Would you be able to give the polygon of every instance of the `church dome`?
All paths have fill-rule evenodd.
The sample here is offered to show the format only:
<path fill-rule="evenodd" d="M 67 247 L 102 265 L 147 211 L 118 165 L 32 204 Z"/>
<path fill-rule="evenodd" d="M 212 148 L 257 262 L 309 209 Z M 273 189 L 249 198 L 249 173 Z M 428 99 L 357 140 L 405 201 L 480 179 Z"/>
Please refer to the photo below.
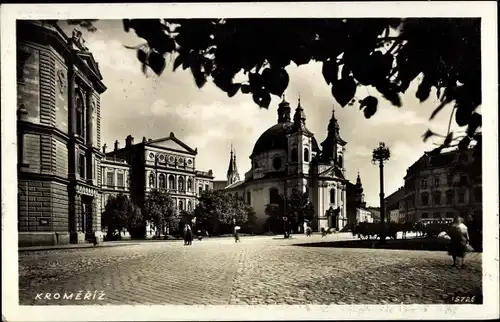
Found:
<path fill-rule="evenodd" d="M 294 122 L 282 122 L 274 125 L 268 129 L 259 137 L 254 146 L 251 158 L 256 155 L 273 150 L 279 150 L 281 149 L 287 151 L 288 149 L 288 142 L 287 135 L 294 132 Z M 314 137 L 312 139 L 312 148 L 314 152 L 319 152 L 319 147 Z"/>
<path fill-rule="evenodd" d="M 274 125 L 268 129 L 259 137 L 254 146 L 253 151 L 251 157 L 252 157 L 258 154 L 272 150 L 280 149 L 287 150 L 288 146 L 287 134 L 292 133 L 293 129 L 293 122 L 282 122 Z"/>

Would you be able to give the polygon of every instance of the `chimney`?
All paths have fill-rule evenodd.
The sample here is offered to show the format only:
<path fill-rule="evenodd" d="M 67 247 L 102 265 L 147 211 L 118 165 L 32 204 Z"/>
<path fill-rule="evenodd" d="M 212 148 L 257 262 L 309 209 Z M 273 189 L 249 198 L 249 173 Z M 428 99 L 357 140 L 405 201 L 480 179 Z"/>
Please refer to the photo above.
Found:
<path fill-rule="evenodd" d="M 106 154 L 106 150 L 107 146 L 105 143 L 102 148 L 103 155 L 104 154 Z"/>
<path fill-rule="evenodd" d="M 119 144 L 118 140 L 116 140 L 114 145 L 114 149 L 115 151 L 119 149 Z"/>
<path fill-rule="evenodd" d="M 130 135 L 129 134 L 126 138 L 126 146 L 127 148 L 132 146 L 134 141 L 134 138 Z"/>
<path fill-rule="evenodd" d="M 146 137 L 143 137 L 142 141 L 143 143 L 147 142 L 147 141 Z"/>

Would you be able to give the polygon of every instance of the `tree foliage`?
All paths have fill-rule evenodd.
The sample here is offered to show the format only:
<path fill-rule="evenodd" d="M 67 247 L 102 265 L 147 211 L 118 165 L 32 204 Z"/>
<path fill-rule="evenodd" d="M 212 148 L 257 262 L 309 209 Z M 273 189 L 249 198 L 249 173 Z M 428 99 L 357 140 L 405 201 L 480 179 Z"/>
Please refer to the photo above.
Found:
<path fill-rule="evenodd" d="M 121 194 L 115 196 L 111 196 L 106 203 L 104 212 L 102 213 L 101 220 L 102 226 L 106 228 L 108 237 L 111 237 L 113 233 L 117 231 L 120 232 L 126 229 L 132 234 L 136 231 L 144 226 L 144 220 L 140 208 L 132 202 L 132 201 L 128 196 Z"/>
<path fill-rule="evenodd" d="M 175 202 L 169 194 L 165 190 L 153 189 L 147 196 L 144 203 L 144 213 L 146 220 L 151 221 L 156 228 L 165 227 L 174 222 L 176 218 L 176 209 Z"/>
<path fill-rule="evenodd" d="M 268 108 L 272 95 L 281 96 L 289 85 L 289 76 L 285 68 L 293 63 L 298 66 L 307 64 L 312 61 L 321 62 L 323 77 L 336 101 L 343 107 L 357 103 L 368 119 L 377 112 L 379 100 L 371 95 L 360 98 L 356 96 L 360 87 L 373 88 L 394 106 L 402 107 L 400 94 L 405 93 L 412 82 L 420 76 L 421 80 L 415 95 L 420 102 L 428 100 L 434 88 L 439 104 L 431 115 L 431 120 L 448 104 L 453 104 L 450 121 L 453 117 L 457 125 L 467 127 L 467 133 L 461 140 L 462 147 L 477 141 L 477 150 L 481 149 L 481 114 L 476 111 L 482 101 L 481 88 L 481 22 L 479 18 L 416 18 L 314 19 L 127 19 L 123 21 L 125 32 L 133 32 L 146 42 L 134 48 L 145 72 L 148 67 L 160 76 L 165 68 L 165 58 L 170 55 L 175 58 L 173 69 L 190 69 L 197 86 L 201 88 L 210 80 L 231 98 L 239 91 L 252 96 L 253 101 L 262 108 Z M 453 135 L 448 128 L 447 134 L 442 135 L 443 143 L 433 151 L 439 153 L 450 145 Z M 234 82 L 235 76 L 242 72 L 248 77 L 244 82 Z M 88 21 L 79 20 L 74 23 L 89 29 Z M 428 130 L 423 139 L 437 134 Z"/>
<path fill-rule="evenodd" d="M 273 231 L 277 232 L 281 232 L 285 216 L 287 218 L 287 222 L 292 228 L 296 228 L 303 223 L 312 221 L 315 213 L 314 207 L 308 196 L 308 193 L 303 193 L 293 188 L 291 195 L 286 198 L 286 210 L 284 206 L 285 202 L 284 201 L 278 204 L 268 204 L 265 209 L 265 213 L 268 217 L 268 221 Z M 284 195 L 280 196 L 281 200 L 284 200 Z"/>
<path fill-rule="evenodd" d="M 205 229 L 213 234 L 217 234 L 231 231 L 233 223 L 233 220 L 235 220 L 236 225 L 249 227 L 254 219 L 255 213 L 252 208 L 252 207 L 243 202 L 243 200 L 230 195 L 223 191 L 215 190 L 211 190 L 209 191 L 204 191 L 200 197 L 199 202 L 195 210 L 196 222 L 198 228 Z"/>

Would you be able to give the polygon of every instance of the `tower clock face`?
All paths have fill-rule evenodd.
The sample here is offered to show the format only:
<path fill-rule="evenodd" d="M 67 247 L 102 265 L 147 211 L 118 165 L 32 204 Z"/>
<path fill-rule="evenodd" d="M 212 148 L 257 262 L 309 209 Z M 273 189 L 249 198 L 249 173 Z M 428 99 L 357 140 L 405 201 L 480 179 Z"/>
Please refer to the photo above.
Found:
<path fill-rule="evenodd" d="M 273 160 L 273 167 L 276 171 L 277 170 L 281 169 L 282 165 L 282 161 L 280 157 L 275 157 Z"/>

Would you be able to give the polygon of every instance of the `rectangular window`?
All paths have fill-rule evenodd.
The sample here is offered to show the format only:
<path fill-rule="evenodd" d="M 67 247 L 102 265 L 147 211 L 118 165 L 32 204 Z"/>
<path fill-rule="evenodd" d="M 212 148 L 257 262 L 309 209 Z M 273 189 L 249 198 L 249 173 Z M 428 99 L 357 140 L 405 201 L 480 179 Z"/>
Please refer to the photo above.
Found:
<path fill-rule="evenodd" d="M 460 203 L 464 203 L 465 201 L 465 193 L 463 192 L 459 192 L 458 197 L 458 202 Z"/>
<path fill-rule="evenodd" d="M 434 220 L 435 219 L 439 219 L 441 216 L 440 212 L 434 212 L 433 215 Z"/>
<path fill-rule="evenodd" d="M 86 159 L 84 154 L 80 154 L 79 157 L 79 162 L 78 166 L 79 170 L 79 175 L 81 179 L 85 178 L 85 167 Z"/>
<path fill-rule="evenodd" d="M 446 212 L 446 218 L 453 218 L 454 217 L 454 213 L 452 212 Z"/>
<path fill-rule="evenodd" d="M 428 205 L 429 201 L 429 195 L 426 193 L 422 193 L 421 196 L 421 202 L 423 206 Z"/>
<path fill-rule="evenodd" d="M 120 188 L 124 188 L 124 174 L 122 173 L 117 173 L 117 186 Z"/>
<path fill-rule="evenodd" d="M 448 186 L 452 186 L 453 184 L 453 175 L 448 175 L 447 180 L 447 184 Z"/>
<path fill-rule="evenodd" d="M 202 186 L 199 186 L 199 194 L 201 197 L 203 190 Z"/>
<path fill-rule="evenodd" d="M 422 179 L 421 183 L 421 187 L 425 189 L 426 187 L 427 189 L 427 179 L 423 178 L 425 179 Z"/>
<path fill-rule="evenodd" d="M 205 186 L 205 191 L 208 191 L 209 190 L 209 186 L 207 183 Z"/>
<path fill-rule="evenodd" d="M 97 179 L 97 160 L 95 159 L 93 159 L 93 178 L 94 180 Z"/>
<path fill-rule="evenodd" d="M 427 219 L 429 217 L 428 214 L 429 213 L 422 213 L 422 216 L 420 216 L 424 219 Z"/>
<path fill-rule="evenodd" d="M 115 186 L 114 177 L 114 172 L 108 172 L 107 174 L 106 181 L 107 179 L 106 184 L 106 185 L 110 187 L 114 187 Z"/>
<path fill-rule="evenodd" d="M 434 183 L 435 185 L 435 187 L 439 187 L 440 185 L 440 178 L 439 177 L 435 177 Z"/>
<path fill-rule="evenodd" d="M 434 199 L 433 201 L 435 205 L 440 205 L 441 201 L 441 193 L 440 191 L 436 191 L 434 194 L 433 199 Z"/>
<path fill-rule="evenodd" d="M 450 190 L 446 192 L 446 196 L 447 204 L 453 204 L 454 202 L 453 198 L 454 196 L 454 192 Z"/>

